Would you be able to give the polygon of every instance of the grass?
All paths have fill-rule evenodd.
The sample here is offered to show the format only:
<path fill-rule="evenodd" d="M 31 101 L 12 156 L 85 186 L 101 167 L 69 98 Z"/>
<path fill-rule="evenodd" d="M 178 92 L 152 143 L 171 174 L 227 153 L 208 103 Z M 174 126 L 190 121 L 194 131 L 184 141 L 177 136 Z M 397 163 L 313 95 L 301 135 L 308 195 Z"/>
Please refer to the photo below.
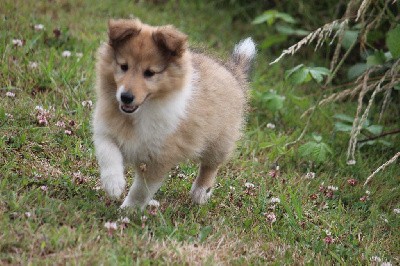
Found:
<path fill-rule="evenodd" d="M 142 213 L 121 213 L 118 209 L 120 202 L 110 201 L 98 186 L 98 171 L 91 138 L 91 107 L 82 105 L 82 101 L 95 100 L 93 88 L 94 74 L 94 54 L 100 42 L 106 40 L 106 20 L 111 17 L 128 17 L 134 15 L 151 24 L 173 24 L 189 34 L 192 45 L 207 47 L 224 57 L 238 40 L 249 35 L 262 38 L 265 33 L 246 22 L 235 19 L 238 13 L 229 6 L 215 10 L 213 4 L 174 1 L 164 4 L 103 1 L 95 5 L 90 1 L 5 1 L 1 7 L 0 69 L 0 264 L 104 264 L 108 265 L 155 264 L 288 264 L 378 264 L 371 259 L 376 256 L 393 264 L 400 264 L 400 216 L 392 211 L 400 206 L 400 165 L 395 163 L 376 176 L 367 188 L 361 186 L 366 177 L 395 153 L 395 149 L 378 146 L 365 146 L 358 151 L 357 165 L 348 167 L 345 158 L 348 135 L 333 131 L 333 113 L 354 114 L 354 104 L 330 105 L 317 111 L 309 130 L 320 135 L 334 152 L 321 164 L 311 163 L 296 152 L 300 145 L 311 139 L 310 134 L 292 149 L 285 149 L 284 144 L 297 138 L 306 123 L 300 116 L 318 97 L 321 91 L 312 87 L 301 90 L 292 87 L 283 80 L 285 66 L 281 65 L 268 66 L 268 62 L 276 55 L 260 50 L 253 80 L 253 91 L 263 93 L 273 89 L 285 97 L 282 109 L 273 113 L 263 99 L 253 96 L 248 116 L 248 125 L 233 159 L 221 169 L 213 197 L 208 204 L 198 206 L 191 203 L 188 192 L 197 170 L 196 165 L 189 162 L 177 167 L 155 197 L 161 203 L 154 216 L 149 209 Z M 111 232 L 104 227 L 105 222 L 119 220 L 122 215 L 131 219 L 129 223 Z M 49 111 L 47 125 L 38 125 L 36 105 Z M 12 44 L 12 39 L 21 39 L 25 43 L 20 48 Z M 386 139 L 398 147 L 400 138 L 393 136 Z M 304 178 L 308 172 L 315 172 L 315 179 Z M 36 24 L 44 24 L 44 30 L 33 30 Z M 73 53 L 69 58 L 61 55 L 66 49 Z M 348 185 L 349 178 L 358 181 L 354 186 Z M 271 204 L 271 198 L 280 198 L 280 203 Z M 245 188 L 246 182 L 254 184 L 255 188 Z M 57 38 L 54 29 L 60 29 L 61 35 Z M 275 130 L 268 127 L 267 123 L 276 124 Z M 271 172 L 278 162 L 279 172 Z M 32 68 L 31 62 L 38 62 L 37 68 Z M 64 127 L 56 126 L 58 121 L 65 123 Z M 327 187 L 338 187 L 337 192 Z M 277 220 L 271 223 L 273 213 Z"/>

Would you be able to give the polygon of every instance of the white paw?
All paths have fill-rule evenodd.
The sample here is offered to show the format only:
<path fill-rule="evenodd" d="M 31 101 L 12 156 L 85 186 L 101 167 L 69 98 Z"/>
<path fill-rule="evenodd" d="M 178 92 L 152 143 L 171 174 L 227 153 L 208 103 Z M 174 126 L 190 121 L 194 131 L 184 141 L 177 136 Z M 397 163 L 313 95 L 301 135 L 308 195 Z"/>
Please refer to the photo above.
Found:
<path fill-rule="evenodd" d="M 197 185 L 193 185 L 191 191 L 190 190 L 191 197 L 194 202 L 198 204 L 202 204 L 206 203 L 211 196 L 212 192 L 211 186 L 210 188 L 200 187 L 195 186 Z"/>
<path fill-rule="evenodd" d="M 124 191 L 125 190 L 126 182 L 124 178 L 116 178 L 112 176 L 101 177 L 101 182 L 103 187 L 106 192 L 111 198 L 118 199 Z"/>
<path fill-rule="evenodd" d="M 147 203 L 141 203 L 133 201 L 128 195 L 124 200 L 121 206 L 120 205 L 120 209 L 138 208 L 140 208 L 142 211 L 146 207 Z"/>

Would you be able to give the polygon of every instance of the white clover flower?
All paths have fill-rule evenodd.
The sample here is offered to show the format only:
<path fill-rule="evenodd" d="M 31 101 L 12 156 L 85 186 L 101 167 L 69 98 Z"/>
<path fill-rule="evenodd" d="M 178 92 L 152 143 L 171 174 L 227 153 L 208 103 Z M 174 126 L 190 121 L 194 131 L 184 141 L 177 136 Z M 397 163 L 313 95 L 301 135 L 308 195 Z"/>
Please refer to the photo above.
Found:
<path fill-rule="evenodd" d="M 42 24 L 36 24 L 35 26 L 34 24 L 34 28 L 36 31 L 40 31 L 44 29 L 44 25 Z"/>
<path fill-rule="evenodd" d="M 325 229 L 324 232 L 325 232 L 327 236 L 331 236 L 331 232 L 327 229 Z"/>
<path fill-rule="evenodd" d="M 270 129 L 275 129 L 276 125 L 275 127 L 275 124 L 271 123 L 269 123 L 265 126 Z"/>
<path fill-rule="evenodd" d="M 306 179 L 314 179 L 315 177 L 315 173 L 313 172 L 307 172 L 305 176 Z"/>
<path fill-rule="evenodd" d="M 41 190 L 46 192 L 47 190 L 48 192 L 48 187 L 44 185 L 40 187 Z"/>
<path fill-rule="evenodd" d="M 70 136 L 71 134 L 72 136 L 72 131 L 70 130 L 65 130 L 64 132 L 65 134 Z"/>
<path fill-rule="evenodd" d="M 70 57 L 72 53 L 70 51 L 66 50 L 62 52 L 62 56 L 65 57 Z"/>
<path fill-rule="evenodd" d="M 25 212 L 25 216 L 28 218 L 32 217 L 31 216 L 31 213 L 29 212 Z"/>
<path fill-rule="evenodd" d="M 382 266 L 392 266 L 391 262 L 383 262 L 379 265 Z"/>
<path fill-rule="evenodd" d="M 16 97 L 15 96 L 15 93 L 8 91 L 7 93 L 6 91 L 6 96 L 12 98 Z"/>
<path fill-rule="evenodd" d="M 57 121 L 56 124 L 57 127 L 65 128 L 65 122 L 61 121 Z"/>
<path fill-rule="evenodd" d="M 153 199 L 149 201 L 148 206 L 157 207 L 161 206 L 160 205 L 159 201 Z"/>
<path fill-rule="evenodd" d="M 328 186 L 327 189 L 333 191 L 337 191 L 338 189 L 338 187 L 334 186 Z"/>
<path fill-rule="evenodd" d="M 117 223 L 115 222 L 106 222 L 104 225 L 105 228 L 109 230 L 116 230 L 117 228 Z"/>
<path fill-rule="evenodd" d="M 84 100 L 86 101 L 82 101 L 82 103 L 81 103 L 83 107 L 89 107 L 89 108 L 93 106 L 93 102 L 90 100 Z"/>
<path fill-rule="evenodd" d="M 370 195 L 371 192 L 368 190 L 366 190 L 365 193 L 366 195 Z"/>
<path fill-rule="evenodd" d="M 256 187 L 255 186 L 255 185 L 249 182 L 246 182 L 244 186 L 249 189 Z"/>
<path fill-rule="evenodd" d="M 141 215 L 141 220 L 142 222 L 146 222 L 148 219 L 148 217 L 144 215 L 142 217 Z"/>
<path fill-rule="evenodd" d="M 272 223 L 276 222 L 276 215 L 272 212 L 268 213 L 265 214 L 266 220 L 272 224 Z"/>
<path fill-rule="evenodd" d="M 398 208 L 396 208 L 392 211 L 396 214 L 400 214 L 400 209 Z"/>
<path fill-rule="evenodd" d="M 18 46 L 19 47 L 23 46 L 23 41 L 19 39 L 13 39 L 12 42 L 14 46 Z"/>
<path fill-rule="evenodd" d="M 373 262 L 381 262 L 381 258 L 377 256 L 372 256 L 370 260 Z"/>
<path fill-rule="evenodd" d="M 276 197 L 272 197 L 270 200 L 270 203 L 275 204 L 276 203 L 280 203 L 280 199 Z"/>
<path fill-rule="evenodd" d="M 347 165 L 355 165 L 356 163 L 356 161 L 354 160 L 349 160 L 348 162 L 347 160 Z"/>
<path fill-rule="evenodd" d="M 28 67 L 32 69 L 36 69 L 38 67 L 38 63 L 36 62 L 29 62 L 29 63 Z"/>
<path fill-rule="evenodd" d="M 235 187 L 231 186 L 229 186 L 229 188 L 231 191 L 235 191 L 237 189 Z"/>
<path fill-rule="evenodd" d="M 126 224 L 130 223 L 130 219 L 127 217 L 121 217 L 119 220 L 121 223 Z"/>

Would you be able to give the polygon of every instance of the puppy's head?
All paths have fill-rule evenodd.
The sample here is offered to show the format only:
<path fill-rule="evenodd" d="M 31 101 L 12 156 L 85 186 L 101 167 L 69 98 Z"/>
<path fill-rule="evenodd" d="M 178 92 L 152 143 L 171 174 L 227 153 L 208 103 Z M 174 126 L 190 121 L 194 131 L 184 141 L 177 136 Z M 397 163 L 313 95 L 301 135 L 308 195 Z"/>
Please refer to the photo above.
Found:
<path fill-rule="evenodd" d="M 132 20 L 110 20 L 108 25 L 109 47 L 112 57 L 113 75 L 116 86 L 116 96 L 121 111 L 125 113 L 133 113 L 146 101 L 156 98 L 164 97 L 173 91 L 178 90 L 182 88 L 187 70 L 188 61 L 187 56 L 187 36 L 176 29 L 172 26 L 154 27 L 142 23 L 137 19 Z"/>

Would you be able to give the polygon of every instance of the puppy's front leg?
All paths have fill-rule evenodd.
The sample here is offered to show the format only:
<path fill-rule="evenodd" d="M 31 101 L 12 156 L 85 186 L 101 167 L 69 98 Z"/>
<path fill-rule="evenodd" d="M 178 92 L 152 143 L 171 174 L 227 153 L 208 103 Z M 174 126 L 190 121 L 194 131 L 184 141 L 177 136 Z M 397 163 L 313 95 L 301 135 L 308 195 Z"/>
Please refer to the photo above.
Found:
<path fill-rule="evenodd" d="M 162 178 L 157 179 L 145 178 L 139 174 L 136 174 L 134 181 L 126 198 L 120 208 L 135 207 L 140 207 L 141 210 L 143 210 L 162 184 L 163 180 Z"/>
<path fill-rule="evenodd" d="M 123 173 L 124 172 L 123 163 L 123 158 L 120 150 L 116 144 L 109 138 L 105 136 L 99 135 L 94 135 L 94 143 L 96 152 L 96 156 L 100 167 L 100 176 L 102 185 L 104 189 L 110 197 L 115 198 L 119 198 L 123 192 L 125 188 L 126 184 Z"/>

